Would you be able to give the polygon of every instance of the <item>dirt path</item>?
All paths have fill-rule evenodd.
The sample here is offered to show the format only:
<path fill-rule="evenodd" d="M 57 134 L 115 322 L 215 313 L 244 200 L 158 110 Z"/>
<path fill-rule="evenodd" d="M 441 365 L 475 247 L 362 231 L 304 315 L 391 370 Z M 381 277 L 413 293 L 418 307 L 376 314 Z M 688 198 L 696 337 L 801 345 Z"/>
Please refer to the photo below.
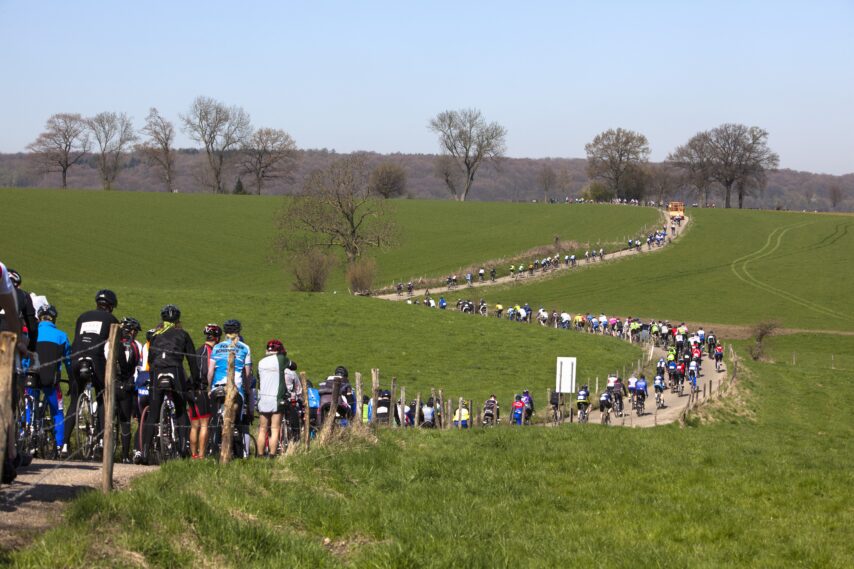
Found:
<path fill-rule="evenodd" d="M 83 491 L 101 487 L 101 468 L 99 463 L 68 461 L 64 463 L 35 459 L 30 466 L 18 468 L 18 476 L 12 484 L 0 486 L 0 551 L 8 551 L 26 546 L 36 537 L 57 524 L 61 518 L 61 512 L 65 504 Z M 155 470 L 154 466 L 140 466 L 124 464 L 114 464 L 114 487 L 119 488 L 126 487 L 133 477 Z"/>
<path fill-rule="evenodd" d="M 532 275 L 525 273 L 521 276 L 515 277 L 508 275 L 498 278 L 494 281 L 486 280 L 482 282 L 474 281 L 470 287 L 466 285 L 464 279 L 460 285 L 450 291 L 444 284 L 439 287 L 415 289 L 410 297 L 405 292 L 399 295 L 395 292 L 376 295 L 375 298 L 396 301 L 404 301 L 410 298 L 423 298 L 427 292 L 449 294 L 453 292 L 461 295 L 464 291 L 487 287 L 518 283 L 525 283 L 579 270 L 635 255 L 651 253 L 664 249 L 668 244 L 682 235 L 688 225 L 690 218 L 686 217 L 682 222 L 681 226 L 676 226 L 676 235 L 669 239 L 664 246 L 647 249 L 644 243 L 639 251 L 632 248 L 606 254 L 604 260 L 592 262 L 586 262 L 582 259 L 578 259 L 576 268 L 563 265 L 547 272 L 537 271 Z"/>

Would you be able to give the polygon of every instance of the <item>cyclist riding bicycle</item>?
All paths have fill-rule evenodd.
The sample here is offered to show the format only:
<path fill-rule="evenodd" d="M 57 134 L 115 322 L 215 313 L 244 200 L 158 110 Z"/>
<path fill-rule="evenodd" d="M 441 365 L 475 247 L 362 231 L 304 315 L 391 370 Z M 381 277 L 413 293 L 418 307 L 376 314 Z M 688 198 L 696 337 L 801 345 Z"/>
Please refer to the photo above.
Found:
<path fill-rule="evenodd" d="M 135 377 L 142 356 L 140 346 L 135 339 L 136 335 L 141 329 L 141 325 L 134 317 L 124 317 L 121 321 L 121 343 L 116 355 L 116 362 L 117 376 L 114 387 L 116 416 L 119 423 L 121 444 L 121 462 L 130 464 L 131 442 L 131 419 L 134 414 L 134 410 L 136 394 Z"/>
<path fill-rule="evenodd" d="M 590 406 L 590 394 L 588 385 L 584 384 L 578 392 L 576 399 L 576 406 L 579 412 L 587 412 Z"/>
<path fill-rule="evenodd" d="M 641 374 L 637 381 L 635 385 L 635 396 L 637 403 L 638 408 L 642 407 L 642 405 L 645 401 L 648 396 L 647 382 L 644 374 Z"/>
<path fill-rule="evenodd" d="M 714 331 L 710 331 L 710 332 L 706 339 L 707 350 L 710 357 L 713 355 L 714 350 L 718 343 Z"/>
<path fill-rule="evenodd" d="M 483 407 L 483 424 L 498 424 L 500 417 L 499 403 L 496 397 L 493 393 L 486 401 Z"/>
<path fill-rule="evenodd" d="M 717 343 L 714 349 L 714 358 L 716 366 L 718 370 L 723 359 L 724 352 L 723 347 L 720 343 Z"/>
<path fill-rule="evenodd" d="M 190 424 L 186 411 L 188 397 L 192 397 L 183 364 L 185 358 L 189 367 L 191 379 L 199 376 L 199 370 L 195 346 L 190 336 L 181 326 L 181 311 L 176 305 L 167 304 L 160 311 L 162 321 L 153 333 L 148 352 L 148 362 L 152 379 L 149 409 L 143 428 L 143 462 L 151 458 L 151 443 L 154 435 L 155 425 L 160 419 L 160 411 L 167 392 L 171 393 L 175 408 L 179 454 L 183 452 Z"/>
<path fill-rule="evenodd" d="M 64 365 L 67 377 L 71 377 L 71 349 L 68 337 L 65 332 L 57 328 L 56 323 L 58 312 L 53 305 L 45 305 L 38 310 L 38 340 L 36 346 L 36 353 L 40 362 L 56 362 L 49 365 L 43 365 L 33 370 L 38 372 L 39 387 L 28 391 L 38 405 L 40 392 L 44 392 L 45 400 L 52 417 L 55 440 L 58 455 L 64 459 L 62 450 L 64 446 L 64 415 L 62 405 L 62 394 L 59 383 L 62 367 Z"/>
<path fill-rule="evenodd" d="M 522 400 L 522 396 L 516 393 L 512 407 L 512 425 L 522 425 L 524 421 L 525 411 L 525 404 Z"/>
<path fill-rule="evenodd" d="M 531 418 L 534 413 L 534 401 L 528 389 L 523 391 L 522 397 L 522 401 L 525 406 L 525 421 L 530 422 Z"/>
<path fill-rule="evenodd" d="M 665 387 L 665 382 L 664 378 L 662 374 L 657 374 L 654 379 L 653 385 L 655 393 L 657 394 L 657 399 L 660 405 L 663 405 L 663 394 Z"/>

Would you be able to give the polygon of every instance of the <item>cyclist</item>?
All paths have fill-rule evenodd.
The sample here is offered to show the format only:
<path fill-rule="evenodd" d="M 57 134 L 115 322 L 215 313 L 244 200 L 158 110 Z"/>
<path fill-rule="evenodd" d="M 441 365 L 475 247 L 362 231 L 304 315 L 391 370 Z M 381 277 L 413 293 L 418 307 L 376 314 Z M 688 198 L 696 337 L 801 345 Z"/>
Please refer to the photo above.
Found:
<path fill-rule="evenodd" d="M 422 406 L 421 413 L 422 411 L 422 417 L 421 428 L 434 428 L 436 416 L 435 409 L 435 404 L 433 398 L 429 398 Z"/>
<path fill-rule="evenodd" d="M 230 352 L 234 352 L 234 380 L 238 395 L 235 401 L 235 424 L 240 415 L 246 396 L 245 387 L 248 383 L 251 366 L 251 353 L 249 347 L 239 339 L 242 326 L 238 320 L 227 320 L 223 325 L 223 329 L 226 339 L 216 344 L 212 349 L 211 360 L 208 370 L 208 381 L 212 392 L 218 387 L 225 387 L 227 382 L 228 358 Z"/>
<path fill-rule="evenodd" d="M 121 345 L 117 351 L 116 358 L 117 379 L 114 386 L 116 409 L 116 414 L 119 424 L 122 449 L 121 454 L 121 463 L 130 463 L 131 441 L 131 419 L 133 412 L 135 389 L 134 378 L 141 359 L 141 351 L 138 344 L 135 340 L 135 335 L 141 328 L 140 323 L 133 317 L 124 317 L 121 321 Z"/>
<path fill-rule="evenodd" d="M 257 407 L 259 414 L 259 426 L 257 438 L 257 450 L 258 456 L 263 456 L 269 443 L 269 456 L 277 455 L 281 427 L 285 404 L 288 398 L 288 393 L 285 375 L 289 363 L 284 346 L 280 340 L 273 339 L 267 342 L 265 356 L 258 362 L 258 394 Z"/>
<path fill-rule="evenodd" d="M 453 426 L 456 427 L 460 427 L 464 429 L 468 428 L 469 424 L 470 414 L 467 406 L 464 404 L 456 410 L 454 415 Z"/>
<path fill-rule="evenodd" d="M 493 282 L 495 282 L 496 278 L 496 271 L 495 267 L 491 267 L 490 270 L 490 280 Z"/>
<path fill-rule="evenodd" d="M 714 356 L 716 371 L 720 371 L 720 366 L 723 359 L 723 352 L 724 354 L 723 346 L 719 343 L 717 343 L 714 349 Z"/>
<path fill-rule="evenodd" d="M 486 401 L 483 407 L 483 424 L 498 424 L 500 416 L 499 404 L 496 397 L 493 393 Z"/>
<path fill-rule="evenodd" d="M 14 288 L 14 293 L 16 297 L 18 310 L 17 311 L 20 321 L 24 323 L 27 329 L 28 341 L 28 350 L 34 352 L 36 348 L 39 323 L 37 317 L 30 294 L 26 291 L 20 288 L 22 280 L 20 274 L 12 268 L 7 268 L 8 276 Z M 0 314 L 0 321 L 4 317 Z M 1 329 L 3 324 L 0 324 Z"/>
<path fill-rule="evenodd" d="M 633 407 L 635 403 L 635 389 L 638 379 L 633 372 L 628 381 L 628 390 L 630 401 Z"/>
<path fill-rule="evenodd" d="M 588 412 L 590 405 L 590 394 L 588 385 L 584 384 L 578 392 L 576 400 L 576 406 L 580 415 L 585 414 Z"/>
<path fill-rule="evenodd" d="M 36 347 L 36 353 L 40 362 L 56 362 L 50 365 L 41 366 L 37 368 L 40 388 L 33 389 L 30 393 L 37 405 L 40 398 L 38 391 L 43 391 L 53 420 L 53 426 L 58 455 L 63 458 L 62 451 L 64 444 L 64 415 L 62 405 L 62 395 L 59 382 L 63 365 L 69 378 L 71 374 L 71 347 L 66 333 L 56 327 L 56 321 L 59 313 L 53 305 L 47 305 L 40 308 L 38 314 L 39 321 L 38 340 Z"/>
<path fill-rule="evenodd" d="M 710 331 L 710 332 L 706 339 L 706 343 L 709 357 L 712 357 L 714 350 L 718 343 L 714 331 Z"/>
<path fill-rule="evenodd" d="M 103 395 L 106 360 L 104 345 L 109 338 L 110 326 L 120 323 L 112 313 L 119 303 L 113 290 L 101 289 L 95 296 L 96 308 L 79 315 L 75 327 L 75 334 L 71 349 L 75 355 L 72 360 L 72 372 L 69 382 L 69 408 L 72 414 L 76 414 L 79 394 L 90 380 L 96 391 L 97 409 L 97 425 L 103 425 Z M 67 443 L 70 439 L 76 423 L 76 416 L 65 422 L 64 446 L 63 451 L 67 452 Z"/>
<path fill-rule="evenodd" d="M 664 407 L 663 393 L 665 386 L 665 381 L 662 373 L 657 373 L 654 379 L 653 385 L 656 396 L 657 402 L 660 407 Z"/>
<path fill-rule="evenodd" d="M 529 390 L 525 389 L 522 395 L 522 400 L 525 406 L 525 421 L 530 422 L 535 410 L 534 407 L 534 402 Z"/>
<path fill-rule="evenodd" d="M 495 314 L 498 319 L 502 318 L 503 313 L 504 309 L 503 305 L 501 303 L 497 303 L 495 306 Z"/>
<path fill-rule="evenodd" d="M 196 353 L 199 366 L 199 371 L 193 382 L 193 401 L 188 405 L 190 422 L 190 451 L 192 459 L 200 459 L 204 457 L 208 439 L 208 427 L 211 414 L 208 380 L 208 373 L 213 347 L 220 342 L 222 335 L 222 328 L 215 323 L 208 323 L 203 330 L 205 341 Z"/>
<path fill-rule="evenodd" d="M 648 395 L 647 382 L 644 374 L 641 374 L 637 381 L 635 385 L 635 391 L 636 405 L 639 410 L 641 409 Z"/>
<path fill-rule="evenodd" d="M 664 358 L 660 358 L 657 363 L 656 367 L 656 371 L 657 375 L 663 375 L 665 371 L 666 366 L 666 362 Z"/>
<path fill-rule="evenodd" d="M 149 458 L 155 423 L 159 421 L 160 410 L 166 391 L 171 391 L 175 407 L 178 430 L 179 448 L 183 451 L 185 444 L 184 438 L 189 426 L 189 420 L 185 411 L 187 406 L 186 397 L 191 394 L 183 365 L 184 358 L 189 366 L 191 379 L 199 376 L 199 372 L 195 346 L 190 336 L 181 326 L 181 311 L 176 305 L 168 304 L 160 310 L 162 321 L 153 334 L 149 347 L 148 360 L 152 380 L 149 410 L 143 429 L 143 452 L 144 460 Z"/>
<path fill-rule="evenodd" d="M 522 396 L 516 393 L 512 407 L 512 425 L 522 425 L 524 420 L 525 412 L 525 404 L 522 400 Z"/>
<path fill-rule="evenodd" d="M 608 388 L 600 394 L 599 401 L 599 407 L 600 413 L 604 414 L 612 409 L 614 405 L 613 400 L 613 391 L 609 388 Z"/>
<path fill-rule="evenodd" d="M 623 396 L 629 396 L 625 386 L 622 382 L 621 378 L 616 377 L 612 389 L 612 393 L 614 404 L 614 409 L 621 417 L 623 413 Z"/>

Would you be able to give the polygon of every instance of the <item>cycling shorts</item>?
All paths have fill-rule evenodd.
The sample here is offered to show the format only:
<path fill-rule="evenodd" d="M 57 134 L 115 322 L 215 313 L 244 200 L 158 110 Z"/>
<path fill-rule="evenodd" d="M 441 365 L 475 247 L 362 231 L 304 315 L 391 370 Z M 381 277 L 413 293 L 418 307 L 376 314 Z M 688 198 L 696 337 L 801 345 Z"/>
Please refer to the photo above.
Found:
<path fill-rule="evenodd" d="M 210 418 L 212 414 L 210 410 L 210 401 L 208 393 L 205 389 L 192 391 L 191 393 L 192 399 L 188 399 L 188 412 L 190 420 L 193 421 L 208 419 Z"/>
<path fill-rule="evenodd" d="M 660 393 L 661 392 L 664 390 L 664 386 L 662 385 L 655 385 L 654 388 L 655 391 Z"/>
<path fill-rule="evenodd" d="M 611 410 L 612 406 L 612 405 L 611 401 L 608 401 L 600 400 L 599 405 L 600 412 L 604 412 L 606 408 Z"/>
<path fill-rule="evenodd" d="M 589 407 L 590 403 L 589 400 L 576 400 L 576 405 L 578 409 L 582 409 L 584 407 Z"/>

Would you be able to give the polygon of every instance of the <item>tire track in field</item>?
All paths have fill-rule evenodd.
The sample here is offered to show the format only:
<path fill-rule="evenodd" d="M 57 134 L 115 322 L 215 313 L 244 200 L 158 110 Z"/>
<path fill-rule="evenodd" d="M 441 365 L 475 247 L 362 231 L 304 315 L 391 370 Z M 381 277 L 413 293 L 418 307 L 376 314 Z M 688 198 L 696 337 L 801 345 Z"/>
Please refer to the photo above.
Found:
<path fill-rule="evenodd" d="M 792 293 L 776 288 L 754 276 L 748 269 L 751 262 L 770 257 L 780 248 L 783 238 L 790 230 L 800 228 L 815 222 L 813 220 L 801 223 L 776 228 L 769 234 L 764 245 L 759 249 L 733 261 L 730 266 L 734 275 L 746 284 L 794 303 L 825 316 L 842 319 L 848 316 L 798 296 Z M 847 225 L 842 234 L 831 241 L 832 244 L 847 233 Z M 833 238 L 841 227 L 837 226 L 830 238 Z"/>

